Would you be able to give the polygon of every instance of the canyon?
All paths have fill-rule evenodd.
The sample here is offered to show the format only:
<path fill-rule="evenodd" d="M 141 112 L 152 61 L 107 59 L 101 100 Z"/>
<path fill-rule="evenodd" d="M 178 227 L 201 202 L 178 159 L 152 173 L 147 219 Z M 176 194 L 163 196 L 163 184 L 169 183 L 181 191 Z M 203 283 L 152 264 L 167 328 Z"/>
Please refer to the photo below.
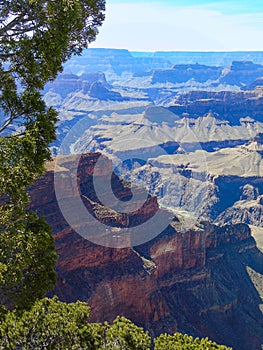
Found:
<path fill-rule="evenodd" d="M 48 170 L 45 176 L 30 189 L 31 208 L 44 216 L 53 229 L 58 257 L 56 269 L 58 276 L 58 283 L 53 293 L 57 294 L 61 300 L 68 301 L 83 300 L 88 302 L 91 307 L 91 321 L 111 321 L 118 315 L 123 315 L 149 330 L 153 336 L 163 332 L 185 332 L 198 336 L 207 336 L 220 343 L 224 343 L 236 349 L 259 349 L 263 340 L 262 335 L 263 320 L 261 295 L 263 291 L 262 278 L 258 278 L 263 274 L 262 253 L 257 247 L 249 227 L 245 224 L 232 224 L 220 227 L 203 221 L 195 222 L 194 227 L 182 233 L 180 217 L 172 216 L 170 223 L 157 237 L 141 245 L 118 249 L 95 244 L 80 235 L 70 227 L 61 213 L 56 197 L 54 185 L 54 163 L 47 166 Z M 112 172 L 111 161 L 104 157 L 101 164 L 99 173 L 94 174 L 94 166 L 101 155 L 99 153 L 81 155 L 77 170 L 78 184 L 78 193 L 74 192 L 70 183 L 66 180 L 63 184 L 64 199 L 70 200 L 71 205 L 70 209 L 78 217 L 78 213 L 74 208 L 75 198 L 83 196 L 88 199 L 83 202 L 87 208 L 99 221 L 103 219 L 108 231 L 106 235 L 116 234 L 116 227 L 135 224 L 140 226 L 144 220 L 156 214 L 159 208 L 155 197 L 148 197 L 143 210 L 132 213 L 130 219 L 125 221 L 112 210 L 109 216 L 104 214 L 110 209 L 105 207 L 97 200 L 93 185 L 93 177 L 103 177 Z M 130 195 L 129 185 L 113 174 L 112 185 L 115 195 L 126 201 Z M 67 179 L 69 170 L 75 166 L 74 156 L 64 156 L 59 162 L 58 175 Z M 84 224 L 85 230 L 92 233 L 97 227 L 87 219 Z"/>
<path fill-rule="evenodd" d="M 153 336 L 166 332 L 182 331 L 195 336 L 209 337 L 219 343 L 232 346 L 234 350 L 260 350 L 263 343 L 263 278 L 262 240 L 263 184 L 262 180 L 263 130 L 262 102 L 263 98 L 263 56 L 261 52 L 192 52 L 165 52 L 148 53 L 109 49 L 90 49 L 66 63 L 64 72 L 53 82 L 48 84 L 43 92 L 47 105 L 55 106 L 59 112 L 57 139 L 51 146 L 55 161 L 47 165 L 47 173 L 30 191 L 32 209 L 44 216 L 52 227 L 59 257 L 57 265 L 58 283 L 53 293 L 66 301 L 85 300 L 91 305 L 91 321 L 113 320 L 116 315 L 124 315 L 151 332 Z M 143 204 L 134 197 L 133 188 L 144 198 Z"/>

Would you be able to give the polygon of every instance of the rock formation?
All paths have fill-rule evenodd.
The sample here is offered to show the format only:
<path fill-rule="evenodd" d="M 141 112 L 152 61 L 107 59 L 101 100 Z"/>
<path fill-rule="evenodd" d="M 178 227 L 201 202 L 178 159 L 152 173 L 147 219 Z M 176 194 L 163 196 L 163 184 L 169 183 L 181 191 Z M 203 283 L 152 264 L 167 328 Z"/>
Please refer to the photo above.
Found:
<path fill-rule="evenodd" d="M 115 249 L 93 244 L 76 233 L 66 222 L 59 209 L 56 199 L 53 181 L 54 175 L 54 165 L 49 164 L 47 174 L 30 188 L 31 207 L 46 217 L 47 221 L 52 225 L 59 259 L 57 263 L 58 283 L 54 291 L 62 300 L 73 301 L 78 299 L 87 301 L 91 307 L 91 321 L 113 320 L 116 315 L 123 315 L 150 330 L 151 334 L 157 335 L 161 332 L 173 332 L 177 330 L 199 336 L 207 336 L 218 342 L 233 346 L 234 350 L 259 350 L 263 341 L 262 326 L 263 328 L 262 300 L 251 278 L 251 271 L 255 274 L 263 274 L 262 254 L 256 247 L 248 226 L 244 224 L 232 225 L 221 227 L 204 222 L 198 222 L 188 231 L 181 232 L 181 222 L 175 216 L 167 228 L 156 238 L 140 246 L 121 249 Z M 132 220 L 135 225 L 140 225 L 142 221 L 154 216 L 159 209 L 156 198 L 149 196 L 144 207 L 131 215 L 130 220 L 123 221 L 118 213 L 104 207 L 97 197 L 93 184 L 94 166 L 100 157 L 98 153 L 82 155 L 77 169 L 78 191 L 74 191 L 68 174 L 70 169 L 76 166 L 73 156 L 63 158 L 57 171 L 58 175 L 68 179 L 63 185 L 62 191 L 65 198 L 73 200 L 70 210 L 74 210 L 74 198 L 84 195 L 86 199 L 83 203 L 99 221 L 102 210 L 111 215 L 103 216 L 108 227 L 128 226 Z M 129 185 L 119 179 L 116 175 L 112 175 L 113 193 L 126 202 L 131 196 Z M 99 171 L 94 175 L 101 176 L 112 171 L 109 160 L 103 157 Z M 96 230 L 96 226 L 90 226 L 91 232 Z"/>
<path fill-rule="evenodd" d="M 164 83 L 168 82 L 175 83 L 183 83 L 188 81 L 192 79 L 198 82 L 202 82 L 203 83 L 209 80 L 217 80 L 221 74 L 222 68 L 213 66 L 208 66 L 197 64 L 192 65 L 190 64 L 180 64 L 174 66 L 170 69 L 158 69 L 153 71 L 152 78 L 152 83 Z"/>
<path fill-rule="evenodd" d="M 191 118 L 196 118 L 208 113 L 212 112 L 217 115 L 217 119 L 229 121 L 232 125 L 236 125 L 240 123 L 240 119 L 248 116 L 258 121 L 263 121 L 262 107 L 263 103 L 263 91 L 262 87 L 257 87 L 255 90 L 243 92 L 238 92 L 222 91 L 218 92 L 212 91 L 194 91 L 184 94 L 182 94 L 175 98 L 174 105 L 169 108 L 174 114 L 181 116 L 186 114 Z"/>
<path fill-rule="evenodd" d="M 127 50 L 121 49 L 105 49 L 95 48 L 84 51 L 81 57 L 76 57 L 67 62 L 65 66 L 66 69 L 75 73 L 84 72 L 92 72 L 101 71 L 106 72 L 109 74 L 117 75 L 121 76 L 122 73 L 127 72 L 138 73 L 146 71 L 150 71 L 151 69 L 159 67 L 163 68 L 167 68 L 172 65 L 167 59 L 163 58 L 158 59 L 154 59 L 146 54 L 141 56 L 133 54 Z"/>
<path fill-rule="evenodd" d="M 131 53 L 126 50 L 92 49 L 66 63 L 65 70 L 75 74 L 62 75 L 51 85 L 45 97 L 47 104 L 59 108 L 58 140 L 54 147 L 57 151 L 67 131 L 77 126 L 62 151 L 83 153 L 78 166 L 74 162 L 74 157 L 62 158 L 55 175 L 64 180 L 57 185 L 67 205 L 64 215 L 74 214 L 72 227 L 64 218 L 57 203 L 53 183 L 54 176 L 51 164 L 45 177 L 31 188 L 32 206 L 52 224 L 59 259 L 57 264 L 58 282 L 55 292 L 65 301 L 86 300 L 91 306 L 91 319 L 95 321 L 111 320 L 118 314 L 124 315 L 156 335 L 162 332 L 182 331 L 197 336 L 208 336 L 218 342 L 233 346 L 234 350 L 260 350 L 263 340 L 262 300 L 263 296 L 262 253 L 258 250 L 247 225 L 251 225 L 252 232 L 263 247 L 262 208 L 263 204 L 262 161 L 263 106 L 262 73 L 263 54 L 259 52 L 205 53 Z M 109 174 L 114 194 L 128 206 L 132 195 L 128 181 L 145 186 L 152 193 L 138 210 L 124 212 L 104 203 L 108 193 L 97 193 L 93 181 L 94 166 L 100 157 L 98 153 L 83 154 L 99 151 L 113 158 L 125 159 L 124 165 L 117 170 L 127 181 L 121 181 L 116 174 L 112 174 L 110 163 L 105 156 L 95 177 Z M 142 224 L 155 217 L 159 211 L 170 215 L 170 224 L 157 236 L 138 246 L 134 244 L 134 237 L 121 235 L 122 230 L 138 227 L 143 238 Z M 103 247 L 112 238 L 126 243 L 130 248 L 116 249 Z M 78 197 L 90 219 L 86 222 L 76 208 Z M 70 169 L 74 167 L 77 175 L 78 188 L 73 186 Z"/>
<path fill-rule="evenodd" d="M 233 61 L 230 65 L 224 68 L 213 65 L 214 66 L 209 66 L 198 64 L 177 64 L 169 69 L 154 69 L 152 75 L 152 83 L 164 83 L 168 82 L 176 84 L 177 83 L 184 83 L 190 80 L 202 83 L 209 81 L 214 81 L 214 85 L 218 84 L 222 84 L 242 87 L 243 86 L 251 84 L 257 79 L 262 78 L 263 74 L 263 66 L 249 61 Z"/>
<path fill-rule="evenodd" d="M 240 198 L 240 200 L 236 201 L 233 205 L 229 207 L 224 211 L 216 218 L 216 222 L 220 224 L 233 223 L 240 223 L 240 222 L 259 227 L 263 227 L 263 195 L 259 195 L 259 188 L 255 187 L 250 184 L 247 184 L 241 187 L 242 191 Z"/>
<path fill-rule="evenodd" d="M 260 78 L 263 76 L 263 66 L 258 64 L 256 64 L 251 61 L 242 61 L 244 62 L 237 61 L 233 61 L 231 65 L 225 68 L 223 71 L 222 77 L 220 77 L 219 81 L 220 83 L 224 83 L 232 85 L 243 86 L 249 84 L 251 84 L 255 79 Z"/>
<path fill-rule="evenodd" d="M 123 100 L 123 99 L 120 93 L 108 90 L 103 84 L 103 83 L 99 81 L 96 81 L 92 83 L 88 91 L 89 96 L 100 100 L 114 100 L 116 101 Z"/>
<path fill-rule="evenodd" d="M 107 82 L 104 73 L 100 72 L 92 73 L 86 73 L 79 76 L 72 74 L 66 74 L 64 73 L 59 75 L 54 82 L 48 83 L 45 87 L 45 93 L 50 92 L 57 94 L 64 100 L 69 94 L 74 93 L 81 91 L 85 94 L 90 94 L 90 96 L 100 99 L 120 99 L 121 95 L 119 93 L 108 91 L 111 87 Z"/>

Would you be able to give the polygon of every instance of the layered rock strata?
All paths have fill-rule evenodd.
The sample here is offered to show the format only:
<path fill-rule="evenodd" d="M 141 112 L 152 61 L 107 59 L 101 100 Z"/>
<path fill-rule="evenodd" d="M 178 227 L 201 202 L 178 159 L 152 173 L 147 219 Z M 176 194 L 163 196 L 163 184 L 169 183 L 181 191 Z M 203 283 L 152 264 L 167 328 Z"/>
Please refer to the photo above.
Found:
<path fill-rule="evenodd" d="M 58 273 L 58 284 L 53 292 L 59 295 L 60 299 L 67 301 L 84 300 L 91 305 L 91 321 L 111 321 L 118 315 L 124 315 L 134 322 L 147 328 L 154 335 L 164 332 L 173 332 L 177 330 L 199 336 L 208 336 L 218 342 L 227 344 L 238 350 L 259 350 L 263 341 L 263 331 L 262 300 L 259 292 L 251 278 L 251 273 L 262 276 L 263 272 L 262 254 L 257 248 L 248 226 L 244 224 L 231 225 L 220 227 L 204 222 L 197 223 L 186 232 L 181 232 L 181 222 L 176 218 L 172 219 L 167 228 L 154 239 L 140 246 L 120 249 L 109 248 L 94 244 L 77 234 L 68 224 L 62 215 L 57 204 L 54 186 L 54 165 L 49 164 L 47 173 L 39 182 L 30 189 L 31 207 L 44 215 L 53 228 L 57 252 L 59 256 L 56 269 Z M 99 170 L 94 175 L 94 167 L 100 155 L 96 153 L 82 155 L 77 167 L 78 190 L 70 183 L 69 169 L 76 166 L 74 156 L 66 157 L 61 160 L 56 174 L 68 179 L 63 185 L 62 191 L 65 198 L 72 199 L 72 211 L 74 211 L 74 197 L 85 196 L 83 202 L 87 209 L 98 221 L 104 219 L 104 224 L 109 228 L 127 227 L 132 224 L 139 226 L 158 212 L 158 202 L 149 195 L 143 207 L 127 215 L 126 220 L 116 211 L 106 208 L 98 198 L 94 188 L 93 177 L 106 175 L 113 170 L 107 157 L 102 159 Z M 112 190 L 118 198 L 127 201 L 131 198 L 130 186 L 112 174 Z M 96 230 L 96 225 L 88 228 L 91 232 Z"/>

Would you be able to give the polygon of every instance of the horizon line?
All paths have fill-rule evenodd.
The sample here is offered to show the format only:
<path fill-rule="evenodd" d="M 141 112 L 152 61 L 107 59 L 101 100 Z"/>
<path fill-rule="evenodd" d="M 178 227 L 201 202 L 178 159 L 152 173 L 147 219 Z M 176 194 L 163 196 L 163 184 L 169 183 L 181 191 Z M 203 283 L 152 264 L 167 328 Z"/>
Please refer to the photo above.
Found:
<path fill-rule="evenodd" d="M 93 49 L 104 50 L 114 50 L 127 51 L 137 53 L 183 53 L 187 52 L 192 53 L 239 53 L 248 52 L 259 53 L 263 53 L 263 49 L 261 50 L 246 50 L 248 49 L 240 50 L 192 50 L 160 50 L 152 51 L 136 50 L 124 48 L 104 47 L 88 47 L 87 50 Z"/>

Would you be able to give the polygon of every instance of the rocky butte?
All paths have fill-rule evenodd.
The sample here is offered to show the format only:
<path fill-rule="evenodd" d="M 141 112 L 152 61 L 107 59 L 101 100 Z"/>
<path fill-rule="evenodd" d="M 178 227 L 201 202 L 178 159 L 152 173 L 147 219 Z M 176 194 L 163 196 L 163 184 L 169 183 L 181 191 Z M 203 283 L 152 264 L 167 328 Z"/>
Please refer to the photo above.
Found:
<path fill-rule="evenodd" d="M 263 92 L 262 86 L 260 87 L 256 87 L 255 90 L 243 91 L 236 92 L 222 91 L 217 92 L 213 91 L 193 91 L 176 97 L 174 103 L 175 104 L 168 108 L 174 113 L 182 117 L 183 114 L 187 113 L 188 117 L 193 118 L 197 118 L 212 111 L 216 115 L 219 120 L 229 121 L 231 125 L 238 125 L 241 118 L 245 118 L 248 116 L 258 121 L 262 122 L 263 118 L 262 112 Z"/>
<path fill-rule="evenodd" d="M 262 276 L 263 271 L 262 253 L 257 247 L 247 224 L 231 224 L 221 227 L 205 222 L 197 222 L 188 230 L 181 231 L 182 218 L 173 217 L 166 229 L 155 238 L 140 246 L 119 249 L 106 247 L 92 243 L 82 237 L 69 226 L 60 211 L 56 198 L 54 186 L 54 163 L 49 163 L 46 175 L 30 188 L 30 194 L 32 201 L 31 207 L 43 215 L 52 226 L 59 258 L 57 264 L 58 282 L 54 291 L 61 300 L 70 301 L 80 300 L 87 301 L 91 307 L 91 321 L 112 321 L 116 315 L 124 315 L 137 324 L 147 328 L 153 336 L 163 332 L 180 331 L 203 337 L 207 336 L 216 341 L 231 346 L 236 350 L 260 350 L 263 339 L 262 293 L 263 289 Z M 98 222 L 102 220 L 108 229 L 103 238 L 119 227 L 137 226 L 154 216 L 159 209 L 156 197 L 149 196 L 142 207 L 133 213 L 124 215 L 104 206 L 94 191 L 93 176 L 104 176 L 112 173 L 111 163 L 106 157 L 102 158 L 99 171 L 94 174 L 94 166 L 100 157 L 99 153 L 82 154 L 77 168 L 73 156 L 68 156 L 60 159 L 60 165 L 55 174 L 65 179 L 62 190 L 65 200 L 72 201 L 69 210 L 74 211 L 74 203 L 77 198 L 81 197 L 86 208 Z M 113 172 L 112 177 L 112 186 L 114 194 L 123 201 L 128 201 L 131 197 L 129 183 L 122 181 Z M 77 192 L 72 184 L 73 179 L 69 176 L 69 169 L 76 167 L 78 183 Z M 96 233 L 96 225 L 87 221 L 85 224 L 91 236 Z M 76 224 L 78 220 L 76 212 Z"/>

